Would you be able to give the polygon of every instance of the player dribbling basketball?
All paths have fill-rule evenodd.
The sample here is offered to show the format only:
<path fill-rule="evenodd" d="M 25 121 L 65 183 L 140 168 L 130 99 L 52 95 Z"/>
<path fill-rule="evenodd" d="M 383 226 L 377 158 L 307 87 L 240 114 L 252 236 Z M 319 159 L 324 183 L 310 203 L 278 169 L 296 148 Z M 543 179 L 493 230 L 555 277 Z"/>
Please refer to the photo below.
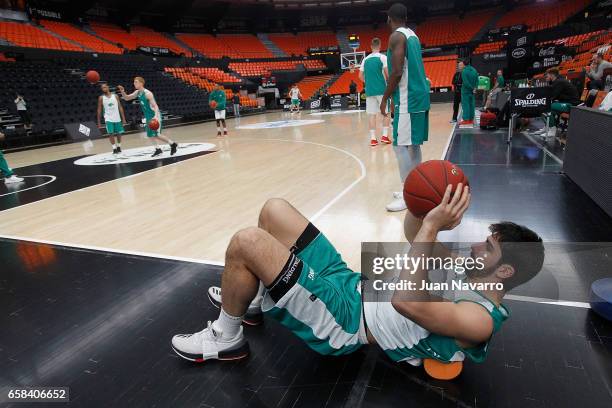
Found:
<path fill-rule="evenodd" d="M 144 87 L 145 83 L 144 78 L 138 76 L 134 78 L 134 85 L 135 91 L 127 95 L 123 86 L 119 85 L 117 87 L 122 96 L 122 99 L 128 101 L 138 99 L 142 109 L 143 114 L 145 118 L 145 127 L 147 136 L 152 142 L 155 148 L 152 157 L 160 156 L 163 152 L 159 146 L 158 140 L 162 140 L 170 145 L 170 155 L 174 155 L 177 151 L 178 145 L 169 138 L 161 134 L 161 126 L 162 122 L 161 113 L 152 92 Z M 149 123 L 152 119 L 156 119 L 159 123 L 159 127 L 156 131 L 150 128 Z"/>
<path fill-rule="evenodd" d="M 106 130 L 115 155 L 121 153 L 121 135 L 125 132 L 123 126 L 126 122 L 125 117 L 124 110 L 118 96 L 110 91 L 108 84 L 102 84 L 101 87 L 102 95 L 100 95 L 98 99 L 97 118 L 98 128 L 101 128 L 101 117 L 103 112 Z"/>

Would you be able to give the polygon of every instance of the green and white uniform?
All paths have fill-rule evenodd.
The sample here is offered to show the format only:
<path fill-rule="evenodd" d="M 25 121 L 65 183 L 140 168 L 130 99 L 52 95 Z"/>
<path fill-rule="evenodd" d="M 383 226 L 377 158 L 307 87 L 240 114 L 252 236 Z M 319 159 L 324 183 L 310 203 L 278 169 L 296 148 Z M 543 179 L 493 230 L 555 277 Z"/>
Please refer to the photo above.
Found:
<path fill-rule="evenodd" d="M 1 150 L 0 153 L 0 175 L 6 178 L 10 177 L 14 174 L 12 170 L 9 166 Z"/>
<path fill-rule="evenodd" d="M 475 100 L 474 91 L 478 85 L 479 79 L 477 71 L 470 65 L 466 65 L 462 72 L 462 82 L 461 93 L 462 97 L 461 101 L 462 109 L 462 118 L 466 121 L 473 121 L 475 116 Z"/>
<path fill-rule="evenodd" d="M 489 340 L 475 347 L 463 349 L 457 344 L 454 338 L 431 333 L 414 322 L 397 312 L 390 302 L 365 302 L 364 307 L 365 317 L 369 331 L 383 350 L 394 362 L 407 362 L 418 367 L 425 357 L 445 362 L 456 361 L 463 361 L 467 356 L 474 362 L 482 363 L 487 355 Z M 493 321 L 493 334 L 499 330 L 502 324 L 509 316 L 509 310 L 503 305 L 497 306 L 483 295 L 475 291 L 460 291 L 454 295 L 454 303 L 466 301 L 477 303 L 487 310 Z"/>
<path fill-rule="evenodd" d="M 429 123 L 428 116 L 430 108 L 430 86 L 426 77 L 422 58 L 420 41 L 414 32 L 408 28 L 401 27 L 396 30 L 406 37 L 406 51 L 402 75 L 397 88 L 393 94 L 394 111 L 393 126 L 393 144 L 402 146 L 413 145 L 419 145 L 428 140 L 428 133 Z M 388 71 L 390 75 L 397 67 L 393 68 L 391 48 L 387 52 Z"/>
<path fill-rule="evenodd" d="M 125 132 L 123 127 L 119 109 L 119 103 L 118 99 L 116 95 L 111 93 L 110 96 L 102 95 L 102 101 L 104 117 L 107 133 L 111 135 L 116 134 L 121 134 Z"/>
<path fill-rule="evenodd" d="M 292 106 L 294 106 L 299 107 L 300 103 L 300 101 L 299 97 L 300 93 L 299 88 L 295 87 L 294 87 L 290 89 L 290 97 Z"/>
<path fill-rule="evenodd" d="M 147 137 L 157 137 L 161 133 L 162 127 L 161 115 L 159 119 L 159 129 L 155 131 L 149 128 L 149 121 L 155 117 L 155 112 L 150 105 L 149 101 L 146 96 L 152 93 L 148 90 L 144 89 L 139 91 L 137 97 L 140 103 L 143 114 L 145 118 L 145 126 Z"/>
<path fill-rule="evenodd" d="M 350 270 L 332 244 L 310 223 L 298 241 L 295 249 L 282 273 L 265 293 L 262 305 L 262 310 L 288 328 L 311 348 L 321 354 L 328 355 L 339 355 L 351 353 L 367 343 L 362 318 L 360 287 L 360 274 Z"/>
<path fill-rule="evenodd" d="M 222 90 L 213 90 L 209 95 L 209 103 L 214 100 L 217 104 L 215 108 L 215 119 L 219 120 L 226 118 L 226 93 Z"/>
<path fill-rule="evenodd" d="M 384 71 L 387 66 L 387 57 L 379 52 L 368 54 L 361 63 L 360 70 L 363 73 L 365 85 L 366 103 L 366 113 L 371 114 L 375 114 L 380 112 L 380 106 L 387 84 L 384 74 Z"/>

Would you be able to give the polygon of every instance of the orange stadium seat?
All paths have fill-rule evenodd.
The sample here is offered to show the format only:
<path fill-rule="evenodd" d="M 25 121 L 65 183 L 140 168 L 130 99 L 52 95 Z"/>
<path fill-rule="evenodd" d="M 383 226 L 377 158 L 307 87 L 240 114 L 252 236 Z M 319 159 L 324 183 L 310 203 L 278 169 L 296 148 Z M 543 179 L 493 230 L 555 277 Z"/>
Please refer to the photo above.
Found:
<path fill-rule="evenodd" d="M 349 92 L 349 85 L 353 79 L 358 85 L 358 90 L 363 90 L 363 83 L 359 79 L 357 70 L 354 72 L 350 72 L 350 70 L 347 70 L 330 86 L 329 91 L 329 95 L 348 94 Z"/>
<path fill-rule="evenodd" d="M 161 34 L 149 28 L 140 26 L 134 26 L 130 31 L 132 35 L 138 39 L 139 45 L 154 47 L 166 48 L 179 55 L 182 53 L 187 55 L 191 52 L 185 48 Z"/>
<path fill-rule="evenodd" d="M 87 33 L 70 24 L 55 21 L 45 20 L 41 20 L 40 24 L 47 29 L 56 33 L 64 37 L 80 44 L 87 48 L 99 53 L 121 54 L 122 50 L 116 46 Z"/>
<path fill-rule="evenodd" d="M 456 15 L 437 17 L 433 17 L 417 26 L 416 33 L 424 47 L 428 47 L 453 44 L 460 44 L 469 42 L 496 13 L 495 8 L 482 11 L 477 11 L 467 14 L 462 18 Z"/>
<path fill-rule="evenodd" d="M 296 70 L 298 65 L 302 64 L 308 70 L 319 70 L 326 69 L 326 65 L 320 60 L 292 60 L 288 61 L 277 61 L 255 62 L 233 62 L 229 64 L 229 69 L 238 73 L 242 76 L 249 77 L 258 77 L 266 75 L 270 75 L 273 71 L 291 71 Z"/>
<path fill-rule="evenodd" d="M 303 98 L 306 100 L 312 98 L 316 91 L 325 85 L 334 75 L 317 75 L 315 76 L 307 76 L 297 83 Z"/>
<path fill-rule="evenodd" d="M 497 27 L 507 27 L 518 24 L 523 24 L 527 25 L 529 31 L 537 31 L 557 26 L 589 5 L 591 0 L 563 0 L 561 1 L 553 1 L 539 2 L 522 5 L 515 8 L 504 15 L 497 21 Z"/>
<path fill-rule="evenodd" d="M 31 25 L 14 22 L 0 21 L 0 37 L 17 46 L 33 48 L 38 48 L 71 51 L 85 51 L 81 47 L 60 39 Z"/>
<path fill-rule="evenodd" d="M 207 34 L 177 34 L 177 37 L 192 48 L 209 57 L 218 58 L 226 56 L 233 58 L 267 58 L 274 56 L 257 37 L 245 34 L 239 35 L 231 34 L 215 36 Z"/>
<path fill-rule="evenodd" d="M 458 55 L 447 55 L 449 56 L 433 57 L 428 57 L 423 59 L 425 69 L 427 77 L 430 79 L 432 88 L 439 88 L 452 87 L 452 79 L 456 71 L 457 61 Z"/>
<path fill-rule="evenodd" d="M 337 46 L 338 42 L 335 34 L 327 31 L 320 31 L 318 32 L 309 32 L 299 33 L 296 35 L 288 33 L 269 34 L 268 38 L 276 44 L 282 50 L 289 55 L 306 55 L 307 48 L 325 46 Z"/>
<path fill-rule="evenodd" d="M 132 35 L 126 31 L 119 27 L 111 24 L 105 23 L 92 22 L 91 25 L 92 29 L 100 36 L 108 40 L 113 43 L 120 44 L 125 48 L 130 50 L 134 50 L 140 45 L 138 38 Z"/>

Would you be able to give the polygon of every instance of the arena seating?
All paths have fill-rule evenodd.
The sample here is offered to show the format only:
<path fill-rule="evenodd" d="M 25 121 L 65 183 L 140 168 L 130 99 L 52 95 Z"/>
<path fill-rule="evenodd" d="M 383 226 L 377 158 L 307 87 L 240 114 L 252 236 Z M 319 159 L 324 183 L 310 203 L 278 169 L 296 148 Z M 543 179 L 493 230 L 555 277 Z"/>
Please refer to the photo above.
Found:
<path fill-rule="evenodd" d="M 83 51 L 83 48 L 58 38 L 39 29 L 29 24 L 4 21 L 0 21 L 0 37 L 17 46 L 33 48 L 38 48 L 71 51 Z"/>
<path fill-rule="evenodd" d="M 507 27 L 518 24 L 526 24 L 528 27 L 528 31 L 537 31 L 557 26 L 589 5 L 591 0 L 563 0 L 555 2 L 550 1 L 530 3 L 515 8 L 502 16 L 497 23 L 497 27 Z"/>
<path fill-rule="evenodd" d="M 273 54 L 261 43 L 257 37 L 249 35 L 225 35 L 215 36 L 207 34 L 177 34 L 177 37 L 186 44 L 204 55 L 213 58 L 227 57 L 234 58 L 264 58 L 273 57 Z"/>
<path fill-rule="evenodd" d="M 190 68 L 191 72 L 198 74 L 216 83 L 239 83 L 243 82 L 242 79 L 236 77 L 221 70 L 217 68 L 211 67 L 193 67 L 195 68 Z"/>
<path fill-rule="evenodd" d="M 122 50 L 116 46 L 100 39 L 81 30 L 70 24 L 48 20 L 41 20 L 39 24 L 47 29 L 56 33 L 64 37 L 80 44 L 87 48 L 99 53 L 117 54 L 121 54 Z"/>
<path fill-rule="evenodd" d="M 488 9 L 483 11 L 478 11 L 466 14 L 462 19 L 456 15 L 436 17 L 428 19 L 417 27 L 416 32 L 424 47 L 428 47 L 453 44 L 460 44 L 469 42 L 480 30 L 496 13 L 496 9 Z"/>
<path fill-rule="evenodd" d="M 359 92 L 363 90 L 363 84 L 360 80 L 358 74 L 358 69 L 353 72 L 347 70 L 330 86 L 329 91 L 329 95 L 349 94 L 349 86 L 352 79 L 357 83 Z"/>
<path fill-rule="evenodd" d="M 458 55 L 447 55 L 449 56 L 433 57 L 427 57 L 423 59 L 425 69 L 427 77 L 430 79 L 432 88 L 452 87 L 452 79 L 456 70 Z"/>
<path fill-rule="evenodd" d="M 297 70 L 299 65 L 303 65 L 308 70 L 322 70 L 327 68 L 325 64 L 320 60 L 290 60 L 288 61 L 276 61 L 254 62 L 233 62 L 229 64 L 229 69 L 236 72 L 245 77 L 260 77 L 266 75 L 271 75 L 272 71 L 290 71 Z"/>
<path fill-rule="evenodd" d="M 599 35 L 604 33 L 603 29 L 598 31 L 592 32 L 571 36 L 558 39 L 551 42 L 550 41 L 538 43 L 536 44 L 539 46 L 551 43 L 558 45 L 564 45 L 568 47 L 574 47 L 582 44 L 589 41 L 594 38 L 598 37 Z"/>
<path fill-rule="evenodd" d="M 179 55 L 182 54 L 189 55 L 190 51 L 180 45 L 176 42 L 169 39 L 162 34 L 143 26 L 133 26 L 130 31 L 131 34 L 138 39 L 138 45 L 154 47 L 166 48 Z"/>
<path fill-rule="evenodd" d="M 333 75 L 317 75 L 315 76 L 307 76 L 297 83 L 301 93 L 304 100 L 308 100 L 314 96 L 316 91 L 317 91 L 333 78 Z"/>
<path fill-rule="evenodd" d="M 381 41 L 381 51 L 385 51 L 387 48 L 387 44 L 388 38 L 390 34 L 389 29 L 386 25 L 382 25 L 376 29 L 366 26 L 356 26 L 348 27 L 345 31 L 349 34 L 357 34 L 360 38 L 360 45 L 356 51 L 366 51 L 368 54 L 371 50 L 371 42 L 373 38 L 378 37 Z"/>
<path fill-rule="evenodd" d="M 505 48 L 508 42 L 504 41 L 496 41 L 494 42 L 487 42 L 479 44 L 475 50 L 473 52 L 474 55 L 488 53 L 493 53 L 498 52 Z"/>
<path fill-rule="evenodd" d="M 113 43 L 117 44 L 121 44 L 125 48 L 131 50 L 135 50 L 139 44 L 138 38 L 132 35 L 126 31 L 119 27 L 111 24 L 95 22 L 96 23 L 91 23 L 91 27 L 95 32 L 98 35 Z"/>
<path fill-rule="evenodd" d="M 297 35 L 286 33 L 269 34 L 268 38 L 276 44 L 282 50 L 289 55 L 306 55 L 307 48 L 326 46 L 338 46 L 337 36 L 334 33 L 326 31 L 319 31 L 317 32 L 310 32 L 298 33 Z"/>

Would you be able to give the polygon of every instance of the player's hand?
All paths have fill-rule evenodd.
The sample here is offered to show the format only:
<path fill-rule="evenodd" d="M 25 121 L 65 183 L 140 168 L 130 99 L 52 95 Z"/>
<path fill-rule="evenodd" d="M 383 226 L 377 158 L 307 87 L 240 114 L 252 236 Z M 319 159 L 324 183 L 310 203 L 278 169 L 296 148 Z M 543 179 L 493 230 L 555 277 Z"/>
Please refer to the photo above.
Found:
<path fill-rule="evenodd" d="M 451 230 L 459 225 L 465 212 L 469 206 L 471 194 L 467 185 L 459 183 L 454 194 L 451 195 L 452 187 L 450 184 L 447 188 L 440 204 L 430 211 L 423 220 L 423 225 L 431 228 L 436 231 Z"/>
<path fill-rule="evenodd" d="M 386 107 L 387 109 L 388 98 L 384 98 L 384 96 L 381 101 L 380 108 L 380 112 L 383 116 L 387 116 Z"/>

